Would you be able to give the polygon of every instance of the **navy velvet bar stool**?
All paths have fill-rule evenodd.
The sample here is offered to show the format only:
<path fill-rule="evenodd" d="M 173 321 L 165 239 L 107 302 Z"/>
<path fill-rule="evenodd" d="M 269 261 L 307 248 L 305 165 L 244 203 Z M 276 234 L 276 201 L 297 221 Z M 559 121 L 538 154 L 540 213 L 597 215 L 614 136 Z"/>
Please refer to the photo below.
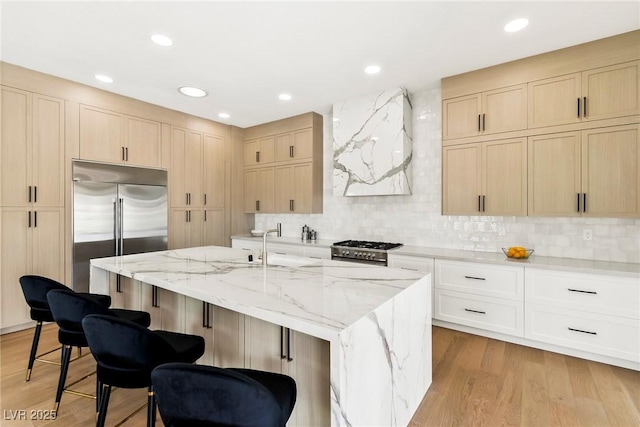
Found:
<path fill-rule="evenodd" d="M 62 348 L 62 353 L 60 375 L 57 390 L 54 410 L 58 411 L 63 391 L 86 397 L 95 397 L 64 388 L 65 384 L 71 355 L 72 347 L 89 347 L 82 323 L 84 317 L 91 314 L 97 314 L 126 319 L 147 328 L 150 324 L 150 314 L 143 311 L 120 309 L 110 309 L 102 305 L 89 296 L 76 293 L 69 290 L 52 290 L 47 293 L 47 298 L 53 317 L 59 328 L 58 338 Z M 100 390 L 98 386 L 95 398 L 98 399 Z M 86 378 L 86 376 L 70 385 L 71 386 Z M 96 402 L 96 410 L 98 406 Z"/>
<path fill-rule="evenodd" d="M 52 290 L 62 290 L 71 291 L 68 287 L 52 279 L 46 277 L 35 275 L 24 275 L 19 280 L 23 292 L 27 303 L 30 308 L 30 316 L 32 320 L 36 321 L 36 325 L 30 353 L 25 381 L 29 381 L 35 361 L 59 365 L 59 362 L 54 362 L 39 358 L 59 349 L 59 347 L 39 355 L 36 355 L 42 328 L 44 322 L 53 322 L 54 320 L 47 299 L 47 293 Z M 109 295 L 93 294 L 82 294 L 88 296 L 105 307 L 109 307 L 111 303 L 111 298 Z"/>
<path fill-rule="evenodd" d="M 100 391 L 99 413 L 96 426 L 104 427 L 112 387 L 127 388 L 148 388 L 148 396 L 147 427 L 154 427 L 156 418 L 156 403 L 151 378 L 152 370 L 162 364 L 170 362 L 193 363 L 204 354 L 205 346 L 204 337 L 159 330 L 152 331 L 128 320 L 102 315 L 89 315 L 84 318 L 82 322 L 92 355 L 97 360 L 97 375 Z"/>
<path fill-rule="evenodd" d="M 246 427 L 284 427 L 292 412 L 296 401 L 297 390 L 295 381 L 289 376 L 269 372 L 246 369 L 227 368 L 225 369 L 209 366 L 169 363 L 157 367 L 152 373 L 152 381 L 160 415 L 166 427 L 206 427 L 223 426 Z"/>

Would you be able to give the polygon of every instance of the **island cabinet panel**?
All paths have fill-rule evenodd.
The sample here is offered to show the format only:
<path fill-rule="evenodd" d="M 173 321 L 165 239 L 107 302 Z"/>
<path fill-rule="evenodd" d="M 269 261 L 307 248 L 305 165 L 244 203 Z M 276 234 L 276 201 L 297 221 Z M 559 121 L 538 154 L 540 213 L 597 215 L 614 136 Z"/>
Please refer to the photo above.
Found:
<path fill-rule="evenodd" d="M 63 100 L 6 87 L 1 88 L 2 105 L 2 117 L 1 121 L 2 143 L 0 159 L 1 206 L 64 207 L 64 171 L 65 137 L 64 129 L 65 109 Z"/>
<path fill-rule="evenodd" d="M 45 208 L 33 209 L 16 207 L 0 209 L 0 233 L 2 237 L 2 265 L 0 276 L 2 282 L 1 293 L 1 318 L 2 322 L 0 326 L 4 332 L 8 332 L 8 328 L 20 326 L 30 321 L 29 310 L 24 298 L 18 279 L 23 275 L 30 274 L 39 275 L 51 278 L 60 282 L 64 282 L 64 208 Z"/>
<path fill-rule="evenodd" d="M 196 361 L 197 364 L 208 365 L 214 365 L 214 331 L 213 327 L 214 323 L 214 306 L 201 300 L 189 297 L 185 297 L 185 333 L 203 337 L 205 342 L 205 351 L 201 358 Z"/>
<path fill-rule="evenodd" d="M 245 337 L 245 316 L 239 313 L 216 305 L 213 312 L 214 352 L 213 350 L 214 365 L 222 368 L 231 367 L 245 367 L 245 346 L 246 342 Z"/>
<path fill-rule="evenodd" d="M 475 144 L 466 144 L 443 147 L 443 214 L 482 215 L 527 215 L 527 167 L 526 138 L 493 141 Z"/>
<path fill-rule="evenodd" d="M 151 319 L 150 329 L 159 329 L 177 332 L 185 332 L 185 296 L 148 284 L 142 284 L 141 291 L 141 306 L 140 310 L 145 311 L 150 313 Z"/>
<path fill-rule="evenodd" d="M 246 315 L 245 324 L 245 334 L 246 366 L 251 369 L 256 369 L 285 374 L 291 376 L 296 381 L 297 389 L 297 402 L 288 424 L 292 426 L 330 425 L 330 393 L 318 394 L 318 390 L 329 390 L 330 384 L 330 365 L 329 342 L 267 322 Z"/>
<path fill-rule="evenodd" d="M 158 122 L 124 114 L 88 105 L 80 105 L 80 159 L 149 167 L 161 167 L 161 124 Z"/>

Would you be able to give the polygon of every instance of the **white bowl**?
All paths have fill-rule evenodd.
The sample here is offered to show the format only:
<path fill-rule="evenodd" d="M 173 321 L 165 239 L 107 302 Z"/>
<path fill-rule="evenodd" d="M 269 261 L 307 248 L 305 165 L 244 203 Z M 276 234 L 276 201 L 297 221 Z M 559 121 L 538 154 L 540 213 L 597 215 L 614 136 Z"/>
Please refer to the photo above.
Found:
<path fill-rule="evenodd" d="M 262 237 L 265 231 L 261 230 L 252 229 L 251 232 L 252 236 L 258 237 Z"/>

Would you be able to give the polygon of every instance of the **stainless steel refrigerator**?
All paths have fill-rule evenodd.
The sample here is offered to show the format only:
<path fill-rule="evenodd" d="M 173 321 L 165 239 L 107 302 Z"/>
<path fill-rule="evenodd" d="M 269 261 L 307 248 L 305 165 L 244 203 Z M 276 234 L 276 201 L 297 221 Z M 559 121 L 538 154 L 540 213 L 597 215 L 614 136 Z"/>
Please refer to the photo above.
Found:
<path fill-rule="evenodd" d="M 89 292 L 89 261 L 93 258 L 105 257 L 163 250 L 167 250 L 167 172 L 162 170 L 149 169 L 73 161 L 73 263 L 72 288 L 78 292 Z"/>

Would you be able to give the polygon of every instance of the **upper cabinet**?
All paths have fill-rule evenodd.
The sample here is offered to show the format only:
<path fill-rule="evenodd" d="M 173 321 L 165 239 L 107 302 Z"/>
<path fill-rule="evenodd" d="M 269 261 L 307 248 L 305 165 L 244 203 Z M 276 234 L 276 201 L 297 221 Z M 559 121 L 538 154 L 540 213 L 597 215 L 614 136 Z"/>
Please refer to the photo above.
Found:
<path fill-rule="evenodd" d="M 87 105 L 80 105 L 80 155 L 81 159 L 150 167 L 161 167 L 161 123 L 127 115 Z"/>
<path fill-rule="evenodd" d="M 474 215 L 561 216 L 640 218 L 640 159 L 639 155 L 640 93 L 640 30 L 442 79 L 442 175 L 442 209 L 444 214 Z"/>
<path fill-rule="evenodd" d="M 65 105 L 63 100 L 7 87 L 2 87 L 2 108 L 1 123 L 2 127 L 1 168 L 0 174 L 1 184 L 1 206 L 40 207 L 64 207 L 64 170 L 65 142 L 64 129 Z"/>
<path fill-rule="evenodd" d="M 635 61 L 536 81 L 528 84 L 529 104 L 529 113 L 528 124 L 530 128 L 535 128 L 568 124 L 636 115 L 640 113 L 640 61 Z"/>
<path fill-rule="evenodd" d="M 322 117 L 314 112 L 302 115 L 253 127 L 246 130 L 246 139 L 244 143 L 244 174 L 243 193 L 245 213 L 322 213 L 322 143 Z"/>
<path fill-rule="evenodd" d="M 453 139 L 525 129 L 527 125 L 527 100 L 526 85 L 518 85 L 450 99 L 444 99 L 443 104 L 443 139 Z"/>

